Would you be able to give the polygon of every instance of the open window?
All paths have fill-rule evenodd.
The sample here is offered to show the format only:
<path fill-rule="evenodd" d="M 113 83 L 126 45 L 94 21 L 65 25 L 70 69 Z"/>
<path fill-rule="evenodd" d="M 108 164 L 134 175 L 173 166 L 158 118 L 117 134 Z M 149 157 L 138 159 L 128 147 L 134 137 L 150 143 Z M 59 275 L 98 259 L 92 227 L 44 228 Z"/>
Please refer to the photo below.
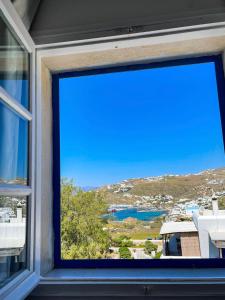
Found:
<path fill-rule="evenodd" d="M 99 283 L 104 278 L 104 287 L 109 288 L 105 283 L 145 283 L 164 280 L 167 285 L 169 275 L 177 280 L 202 283 L 217 279 L 224 280 L 224 270 L 200 270 L 196 267 L 224 267 L 224 114 L 224 77 L 221 56 L 205 57 L 206 53 L 224 53 L 224 24 L 210 24 L 153 32 L 131 33 L 123 35 L 89 40 L 79 40 L 61 44 L 35 45 L 14 9 L 12 1 L 0 0 L 0 298 L 14 299 L 25 297 L 39 281 L 52 285 L 56 294 L 61 288 L 60 284 L 75 283 L 76 290 L 79 284 L 83 292 L 83 283 Z M 101 267 L 119 267 L 115 272 L 108 269 L 84 270 L 54 270 L 64 268 Z M 171 267 L 170 270 L 141 270 L 138 276 L 134 267 Z M 177 159 L 177 165 L 165 163 L 165 157 Z M 188 267 L 183 276 L 183 269 L 178 272 L 172 267 Z M 182 57 L 197 57 L 193 59 L 179 59 Z M 151 290 L 144 285 L 145 294 Z M 168 61 L 172 57 L 179 60 Z M 195 266 L 195 271 L 188 268 Z"/>
<path fill-rule="evenodd" d="M 148 64 L 87 70 L 53 75 L 54 182 L 55 267 L 62 267 L 194 267 L 225 267 L 223 246 L 225 237 L 225 192 L 224 115 L 223 69 L 221 56 L 211 56 L 198 58 Z M 215 242 L 217 234 L 221 237 Z"/>
<path fill-rule="evenodd" d="M 9 1 L 2 1 L 0 4 L 0 298 L 8 296 L 9 290 L 16 292 L 13 287 L 24 281 L 29 282 L 30 287 L 22 293 L 24 295 L 37 283 L 37 279 L 34 280 L 34 263 L 33 259 L 34 243 L 34 159 L 34 149 L 33 145 L 34 139 L 34 115 L 33 80 L 31 76 L 34 67 L 33 62 L 33 45 L 27 33 Z M 21 297 L 20 291 L 17 291 L 17 295 Z"/>

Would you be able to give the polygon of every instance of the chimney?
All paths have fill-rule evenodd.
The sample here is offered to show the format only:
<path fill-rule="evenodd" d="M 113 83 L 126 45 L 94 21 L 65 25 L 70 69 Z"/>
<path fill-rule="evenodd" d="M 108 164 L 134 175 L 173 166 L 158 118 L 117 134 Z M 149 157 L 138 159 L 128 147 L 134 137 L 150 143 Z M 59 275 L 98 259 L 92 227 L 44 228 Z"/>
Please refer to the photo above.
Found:
<path fill-rule="evenodd" d="M 218 209 L 219 211 L 218 206 L 218 198 L 215 193 L 213 193 L 212 200 L 212 205 L 213 215 L 217 215 L 218 213 Z"/>

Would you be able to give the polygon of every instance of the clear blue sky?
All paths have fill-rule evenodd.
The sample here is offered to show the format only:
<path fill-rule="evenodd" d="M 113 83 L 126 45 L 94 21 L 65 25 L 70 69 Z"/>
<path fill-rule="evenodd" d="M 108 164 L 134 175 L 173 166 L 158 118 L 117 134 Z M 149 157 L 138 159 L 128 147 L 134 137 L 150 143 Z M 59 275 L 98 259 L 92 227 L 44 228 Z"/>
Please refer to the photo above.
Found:
<path fill-rule="evenodd" d="M 124 72 L 60 79 L 60 124 L 61 146 L 61 176 L 75 179 L 75 184 L 82 186 L 98 186 L 110 183 L 114 183 L 127 178 L 151 176 L 165 174 L 181 174 L 198 172 L 205 169 L 225 166 L 225 160 L 220 119 L 214 64 L 210 63 L 190 65 Z"/>

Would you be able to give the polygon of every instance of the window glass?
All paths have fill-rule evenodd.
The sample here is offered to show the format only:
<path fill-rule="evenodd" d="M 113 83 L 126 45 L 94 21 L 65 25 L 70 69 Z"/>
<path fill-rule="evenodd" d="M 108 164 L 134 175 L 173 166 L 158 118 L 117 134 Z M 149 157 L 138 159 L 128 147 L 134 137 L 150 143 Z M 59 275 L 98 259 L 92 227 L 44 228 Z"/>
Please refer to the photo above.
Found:
<path fill-rule="evenodd" d="M 3 20 L 0 13 L 0 86 L 5 89 L 10 96 L 11 96 L 21 104 L 27 108 L 29 107 L 29 87 L 28 83 L 29 69 L 29 54 L 24 48 L 18 41 Z"/>
<path fill-rule="evenodd" d="M 10 277 L 16 273 L 26 268 L 26 233 L 27 211 L 27 199 L 24 197 L 12 197 L 0 196 L 0 287 L 7 282 Z"/>
<path fill-rule="evenodd" d="M 61 260 L 92 259 L 144 259 L 148 260 L 163 258 L 221 258 L 225 245 L 225 158 L 215 64 L 212 60 L 198 63 L 170 65 L 154 68 L 122 68 L 118 70 L 74 73 L 64 78 L 60 75 L 59 80 L 60 170 L 61 176 L 60 255 Z"/>
<path fill-rule="evenodd" d="M 22 118 L 13 111 L 6 106 L 0 101 L 0 183 L 15 184 L 19 184 L 26 185 L 28 182 L 28 122 Z"/>

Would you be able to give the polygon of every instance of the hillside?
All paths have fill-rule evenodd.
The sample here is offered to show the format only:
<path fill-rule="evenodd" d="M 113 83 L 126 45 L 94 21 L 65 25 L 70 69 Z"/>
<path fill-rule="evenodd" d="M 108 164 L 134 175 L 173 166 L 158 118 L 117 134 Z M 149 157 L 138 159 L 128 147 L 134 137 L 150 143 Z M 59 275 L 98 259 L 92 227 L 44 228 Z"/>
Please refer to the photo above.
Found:
<path fill-rule="evenodd" d="M 199 200 L 200 202 L 209 199 L 212 195 L 213 191 L 220 195 L 225 194 L 225 168 L 221 168 L 219 169 L 211 169 L 196 174 L 178 175 L 167 175 L 155 177 L 135 178 L 124 180 L 122 182 L 102 187 L 100 190 L 105 192 L 107 201 L 110 204 L 129 204 L 138 206 L 167 209 L 172 207 L 177 202 L 186 202 L 194 200 Z"/>

